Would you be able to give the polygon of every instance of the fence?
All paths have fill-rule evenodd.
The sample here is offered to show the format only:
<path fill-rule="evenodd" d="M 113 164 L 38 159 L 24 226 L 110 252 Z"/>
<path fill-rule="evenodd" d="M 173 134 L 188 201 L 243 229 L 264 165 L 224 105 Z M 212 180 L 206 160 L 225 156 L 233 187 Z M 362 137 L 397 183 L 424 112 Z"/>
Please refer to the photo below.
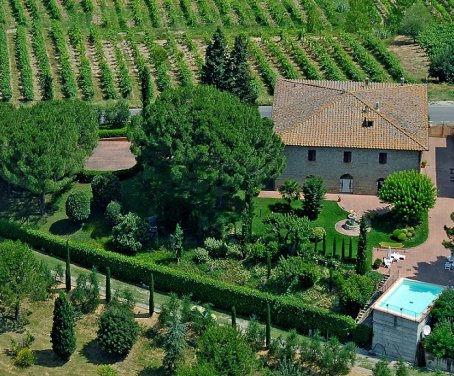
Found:
<path fill-rule="evenodd" d="M 442 138 L 450 136 L 454 136 L 454 124 L 434 124 L 429 127 L 429 136 L 432 137 L 438 137 Z"/>

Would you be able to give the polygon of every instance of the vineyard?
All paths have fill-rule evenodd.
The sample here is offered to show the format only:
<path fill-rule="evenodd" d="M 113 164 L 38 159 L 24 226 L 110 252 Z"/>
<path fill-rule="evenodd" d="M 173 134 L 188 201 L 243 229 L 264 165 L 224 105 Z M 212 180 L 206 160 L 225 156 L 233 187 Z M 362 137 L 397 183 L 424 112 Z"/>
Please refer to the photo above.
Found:
<path fill-rule="evenodd" d="M 367 77 L 375 81 L 399 80 L 405 74 L 398 60 L 379 38 L 346 32 L 337 28 L 340 13 L 335 9 L 332 1 L 322 0 L 37 0 L 0 0 L 0 98 L 5 101 L 32 101 L 51 98 L 80 98 L 97 101 L 108 99 L 128 98 L 133 105 L 139 105 L 142 83 L 146 79 L 148 90 L 155 96 L 167 88 L 179 85 L 191 85 L 196 83 L 203 63 L 204 51 L 215 26 L 222 25 L 230 39 L 238 32 L 248 33 L 250 41 L 250 62 L 260 95 L 259 100 L 263 103 L 270 100 L 277 77 L 340 80 L 363 80 Z M 451 21 L 454 0 L 432 0 L 431 13 L 441 20 Z M 378 22 L 383 22 L 394 10 L 396 1 L 382 0 L 374 2 L 376 6 L 371 12 Z M 309 30 L 312 23 L 314 33 L 300 33 L 303 28 Z"/>

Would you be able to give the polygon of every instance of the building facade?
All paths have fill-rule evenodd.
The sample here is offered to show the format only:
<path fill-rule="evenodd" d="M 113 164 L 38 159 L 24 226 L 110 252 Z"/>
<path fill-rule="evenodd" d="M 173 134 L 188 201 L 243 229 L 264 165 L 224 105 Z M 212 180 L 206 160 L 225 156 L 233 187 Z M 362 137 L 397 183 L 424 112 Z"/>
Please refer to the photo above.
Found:
<path fill-rule="evenodd" d="M 423 151 L 428 149 L 428 114 L 427 89 L 425 85 L 415 85 L 388 83 L 349 82 L 302 80 L 279 80 L 276 84 L 272 115 L 275 131 L 281 138 L 285 146 L 284 152 L 287 159 L 287 165 L 281 176 L 275 182 L 275 189 L 286 180 L 291 179 L 303 183 L 307 176 L 317 175 L 323 178 L 330 193 L 376 194 L 388 175 L 394 172 L 404 170 L 419 170 Z"/>

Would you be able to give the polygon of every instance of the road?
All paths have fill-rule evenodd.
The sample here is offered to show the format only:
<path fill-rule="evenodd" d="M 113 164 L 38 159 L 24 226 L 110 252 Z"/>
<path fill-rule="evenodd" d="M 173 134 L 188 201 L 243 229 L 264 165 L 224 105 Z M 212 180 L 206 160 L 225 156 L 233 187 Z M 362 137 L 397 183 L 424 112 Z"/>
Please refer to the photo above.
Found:
<path fill-rule="evenodd" d="M 429 112 L 430 120 L 433 124 L 444 123 L 449 123 L 454 124 L 454 101 L 447 102 L 434 102 L 429 105 Z M 271 118 L 272 110 L 272 106 L 259 106 L 259 111 L 262 117 Z M 142 109 L 130 109 L 131 115 L 136 115 L 140 113 Z"/>

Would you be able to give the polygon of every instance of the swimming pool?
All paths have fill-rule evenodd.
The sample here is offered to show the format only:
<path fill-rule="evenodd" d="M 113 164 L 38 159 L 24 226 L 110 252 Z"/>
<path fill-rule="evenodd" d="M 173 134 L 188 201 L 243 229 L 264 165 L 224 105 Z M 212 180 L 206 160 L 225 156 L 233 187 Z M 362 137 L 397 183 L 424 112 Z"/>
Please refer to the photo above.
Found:
<path fill-rule="evenodd" d="M 377 303 L 376 308 L 379 308 L 383 311 L 400 315 L 408 316 L 413 319 L 418 319 L 421 315 L 433 302 L 443 290 L 443 286 L 406 279 L 401 279 L 392 286 L 391 289 L 382 296 Z"/>

